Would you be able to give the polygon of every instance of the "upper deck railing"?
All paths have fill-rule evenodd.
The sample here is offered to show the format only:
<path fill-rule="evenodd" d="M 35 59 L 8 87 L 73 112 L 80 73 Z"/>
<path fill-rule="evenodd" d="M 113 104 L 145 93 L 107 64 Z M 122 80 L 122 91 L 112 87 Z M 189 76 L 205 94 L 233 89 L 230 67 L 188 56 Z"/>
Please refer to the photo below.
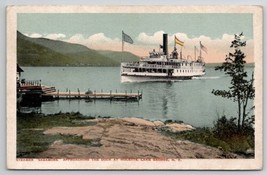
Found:
<path fill-rule="evenodd" d="M 148 64 L 132 63 L 125 63 L 124 62 L 123 67 L 138 68 L 158 68 L 163 69 L 161 68 L 165 69 L 178 68 L 182 67 L 179 65 L 171 65 L 155 64 Z"/>

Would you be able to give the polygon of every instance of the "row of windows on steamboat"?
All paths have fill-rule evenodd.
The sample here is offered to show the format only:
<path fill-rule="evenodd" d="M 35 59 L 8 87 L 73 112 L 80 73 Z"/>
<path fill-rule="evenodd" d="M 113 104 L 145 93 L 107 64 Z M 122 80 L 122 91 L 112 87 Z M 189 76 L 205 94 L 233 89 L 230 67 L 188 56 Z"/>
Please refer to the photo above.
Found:
<path fill-rule="evenodd" d="M 132 71 L 135 72 L 143 72 L 158 73 L 167 73 L 169 69 L 150 69 L 140 68 L 136 68 Z M 202 70 L 194 70 L 190 69 L 192 70 L 184 69 L 180 69 L 175 71 L 182 73 L 195 72 L 199 72 Z"/>
<path fill-rule="evenodd" d="M 193 63 L 188 63 L 186 62 L 182 63 L 184 62 L 179 63 L 181 62 L 171 62 L 173 61 L 167 62 L 153 62 L 155 61 L 151 62 L 152 61 L 148 62 L 145 63 L 149 64 L 162 65 L 166 65 L 181 66 L 192 66 Z"/>

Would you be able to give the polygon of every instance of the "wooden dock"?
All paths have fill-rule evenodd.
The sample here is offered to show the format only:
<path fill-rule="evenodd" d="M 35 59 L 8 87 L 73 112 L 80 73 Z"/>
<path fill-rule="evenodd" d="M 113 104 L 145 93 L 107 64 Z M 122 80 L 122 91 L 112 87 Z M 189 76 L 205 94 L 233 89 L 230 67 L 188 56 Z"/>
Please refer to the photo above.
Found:
<path fill-rule="evenodd" d="M 62 92 L 56 91 L 58 92 L 54 92 L 43 94 L 42 95 L 42 96 L 47 97 L 53 97 L 53 99 L 100 99 L 119 100 L 138 100 L 142 99 L 142 93 L 139 92 L 139 91 L 136 93 L 129 93 L 126 91 L 125 93 L 121 93 L 115 92 L 115 93 L 111 91 L 107 93 L 101 92 L 97 92 L 95 91 L 91 93 L 81 92 L 69 92 L 71 91 L 66 92 Z"/>

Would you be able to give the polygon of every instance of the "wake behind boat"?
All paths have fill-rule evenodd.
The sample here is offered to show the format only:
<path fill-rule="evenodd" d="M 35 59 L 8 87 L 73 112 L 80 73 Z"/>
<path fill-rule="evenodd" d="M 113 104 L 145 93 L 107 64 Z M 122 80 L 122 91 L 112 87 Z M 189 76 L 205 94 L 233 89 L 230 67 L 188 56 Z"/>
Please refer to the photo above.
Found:
<path fill-rule="evenodd" d="M 163 45 L 159 47 L 162 48 L 162 51 L 157 52 L 154 50 L 150 52 L 148 57 L 139 59 L 141 61 L 130 63 L 121 63 L 121 82 L 135 82 L 158 81 L 172 81 L 190 79 L 194 77 L 200 77 L 205 75 L 205 63 L 201 55 L 201 50 L 204 50 L 206 53 L 206 49 L 200 42 L 200 54 L 198 58 L 194 60 L 184 59 L 182 56 L 182 52 L 180 52 L 180 58 L 175 45 L 173 52 L 168 56 L 168 35 L 163 33 Z M 179 39 L 175 37 L 175 44 L 179 44 L 179 45 L 183 46 L 183 42 L 179 40 Z M 196 47 L 195 50 L 196 53 Z"/>

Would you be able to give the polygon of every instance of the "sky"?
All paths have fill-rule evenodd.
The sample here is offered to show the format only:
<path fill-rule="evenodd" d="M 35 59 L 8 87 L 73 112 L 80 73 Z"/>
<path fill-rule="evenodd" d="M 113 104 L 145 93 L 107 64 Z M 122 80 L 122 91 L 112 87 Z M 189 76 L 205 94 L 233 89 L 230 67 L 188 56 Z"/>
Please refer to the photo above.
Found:
<path fill-rule="evenodd" d="M 174 13 L 170 14 L 166 13 L 123 13 L 59 13 L 21 13 L 17 15 L 17 30 L 30 37 L 36 38 L 40 37 L 80 44 L 84 45 L 91 49 L 121 51 L 122 47 L 121 39 L 122 30 L 132 38 L 134 42 L 133 44 L 124 43 L 124 50 L 135 54 L 139 56 L 147 56 L 148 52 L 154 49 L 158 50 L 161 43 L 162 45 L 162 37 L 163 33 L 167 33 L 169 37 L 169 53 L 174 47 L 174 35 L 185 43 L 182 49 L 184 58 L 188 58 L 194 57 L 194 46 L 199 47 L 199 41 L 207 48 L 208 52 L 202 54 L 206 62 L 211 63 L 223 62 L 227 53 L 228 55 L 230 43 L 234 38 L 234 34 L 244 32 L 244 41 L 247 41 L 247 45 L 244 51 L 247 56 L 247 62 L 253 62 L 253 18 L 252 14 L 246 13 L 195 13 Z"/>

